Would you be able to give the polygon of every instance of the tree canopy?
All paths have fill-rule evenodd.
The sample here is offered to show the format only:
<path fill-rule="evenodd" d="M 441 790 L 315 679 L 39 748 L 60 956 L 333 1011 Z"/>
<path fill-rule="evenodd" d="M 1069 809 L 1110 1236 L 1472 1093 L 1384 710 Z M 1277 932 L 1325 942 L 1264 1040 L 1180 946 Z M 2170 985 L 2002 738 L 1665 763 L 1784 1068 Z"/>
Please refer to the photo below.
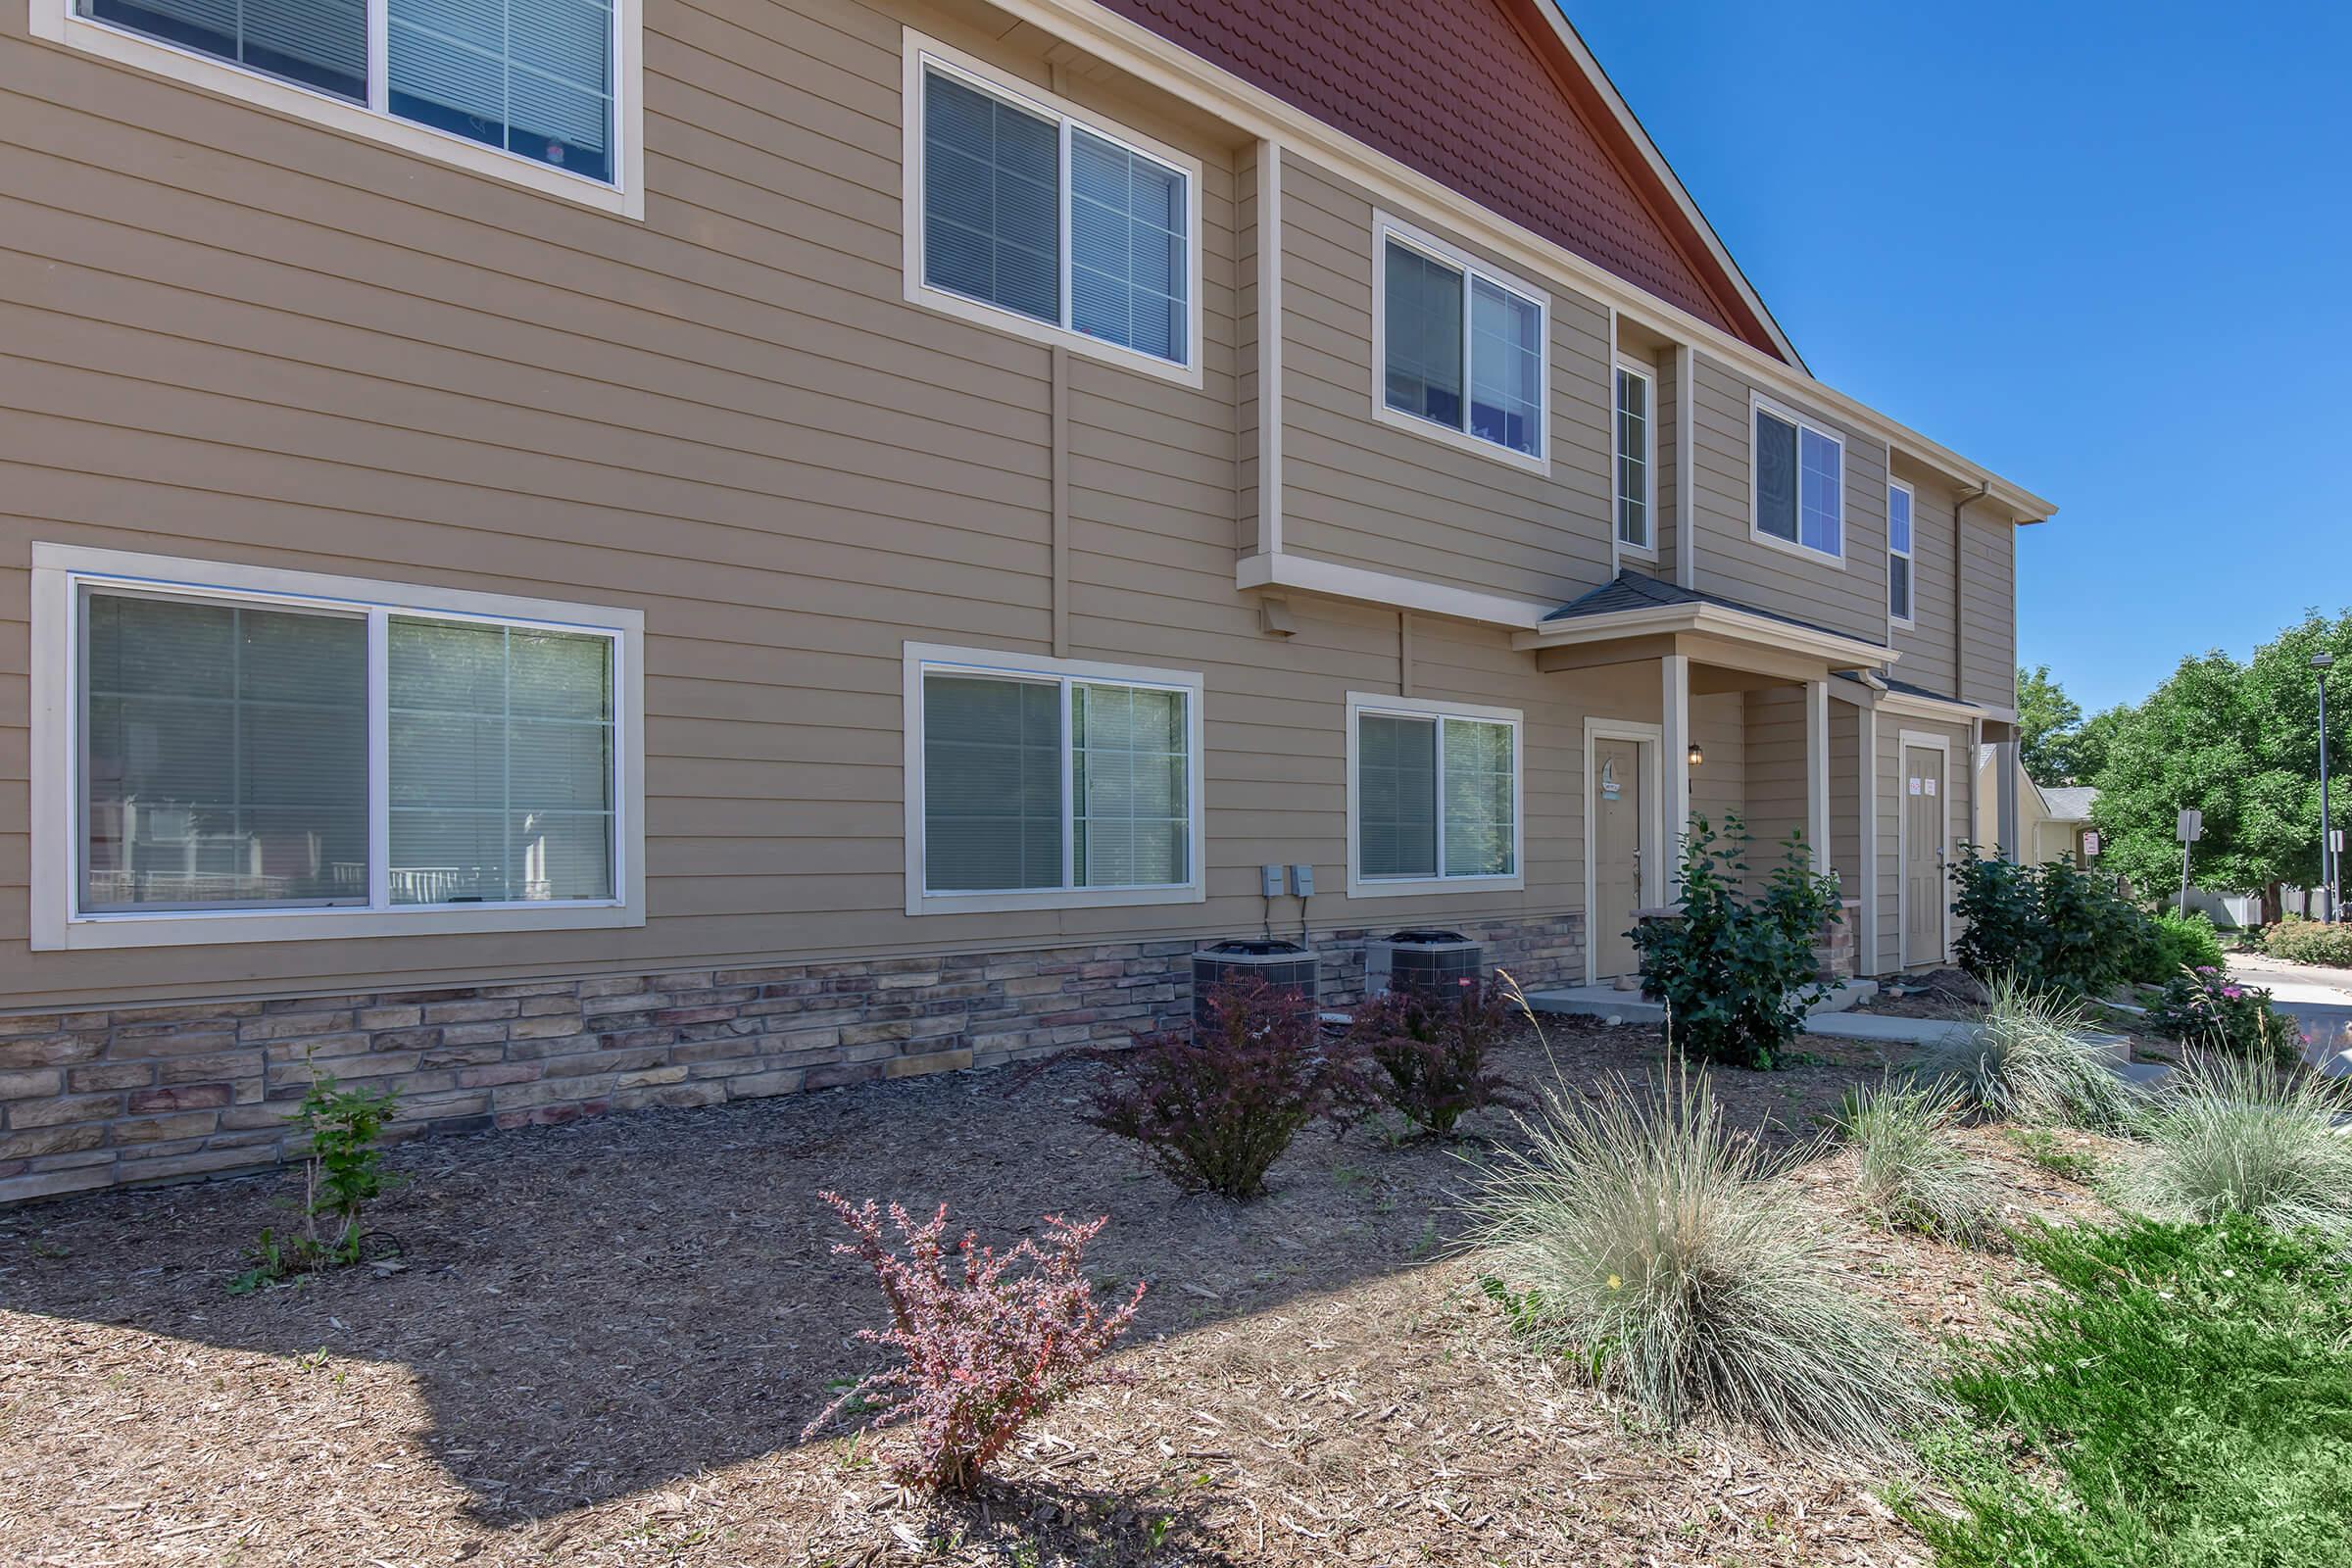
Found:
<path fill-rule="evenodd" d="M 2085 750 L 2104 751 L 2091 781 L 2100 789 L 2092 816 L 2104 838 L 2102 864 L 2150 890 L 2171 886 L 2180 875 L 2177 811 L 2192 806 L 2204 814 L 2204 836 L 2195 848 L 2192 870 L 2199 885 L 2237 893 L 2317 884 L 2320 872 L 2318 685 L 2308 660 L 2324 648 L 2352 668 L 2352 611 L 2330 620 L 2311 611 L 2242 663 L 2218 650 L 2183 660 L 2173 675 L 2140 705 L 2099 715 L 2084 729 Z M 2330 768 L 2346 760 L 2344 708 L 2352 706 L 2352 680 L 2331 689 L 2328 718 Z M 2352 802 L 2339 790 L 2333 798 L 2338 822 Z"/>
<path fill-rule="evenodd" d="M 2016 684 L 2020 760 L 2029 777 L 2044 787 L 2073 782 L 2079 775 L 2071 741 L 2082 718 L 2082 710 L 2051 675 L 2047 663 L 2031 668 L 2018 667 Z"/>

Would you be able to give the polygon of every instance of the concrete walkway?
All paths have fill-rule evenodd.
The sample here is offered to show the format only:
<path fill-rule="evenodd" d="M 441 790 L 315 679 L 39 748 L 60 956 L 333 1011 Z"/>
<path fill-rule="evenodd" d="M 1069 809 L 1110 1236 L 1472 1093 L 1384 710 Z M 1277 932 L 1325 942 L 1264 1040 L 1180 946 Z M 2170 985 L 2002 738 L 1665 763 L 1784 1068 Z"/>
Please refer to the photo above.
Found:
<path fill-rule="evenodd" d="M 1530 1007 L 1538 1013 L 1599 1018 L 1616 1024 L 1664 1024 L 1665 1004 L 1645 1000 L 1639 990 L 1618 990 L 1608 984 L 1549 989 L 1526 994 Z M 1843 982 L 1810 1008 L 1815 1017 L 1843 1011 L 1878 994 L 1876 981 L 1860 980 Z"/>
<path fill-rule="evenodd" d="M 2352 1077 L 2352 970 L 2291 964 L 2258 956 L 2232 955 L 2227 962 L 2230 978 L 2271 989 L 2274 1006 L 2295 1018 L 2306 1035 L 2305 1057 L 2328 1076 Z"/>

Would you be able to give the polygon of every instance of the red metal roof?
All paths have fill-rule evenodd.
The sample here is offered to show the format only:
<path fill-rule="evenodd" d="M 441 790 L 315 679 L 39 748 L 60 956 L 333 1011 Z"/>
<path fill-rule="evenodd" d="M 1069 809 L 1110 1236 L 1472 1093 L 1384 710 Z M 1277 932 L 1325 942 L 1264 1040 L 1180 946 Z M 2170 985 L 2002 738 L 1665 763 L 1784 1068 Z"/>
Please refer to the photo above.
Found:
<path fill-rule="evenodd" d="M 1535 7 L 1551 0 L 1104 0 L 1110 9 L 1678 307 L 1777 356 L 1773 335 L 1651 169 L 1572 54 Z"/>

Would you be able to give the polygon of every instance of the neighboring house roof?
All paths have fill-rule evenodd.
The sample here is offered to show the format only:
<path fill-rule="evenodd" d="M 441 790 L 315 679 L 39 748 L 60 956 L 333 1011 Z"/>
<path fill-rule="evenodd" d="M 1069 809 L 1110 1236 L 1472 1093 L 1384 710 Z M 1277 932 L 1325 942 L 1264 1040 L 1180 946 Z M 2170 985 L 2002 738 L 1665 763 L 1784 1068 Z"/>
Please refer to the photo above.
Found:
<path fill-rule="evenodd" d="M 2042 787 L 2040 792 L 2050 818 L 2059 821 L 2086 821 L 2090 819 L 2092 807 L 2100 792 L 2095 787 L 2082 786 Z"/>
<path fill-rule="evenodd" d="M 1106 7 L 1703 320 L 1801 368 L 1802 360 L 1552 0 L 1102 0 Z"/>
<path fill-rule="evenodd" d="M 1662 606 L 1704 604 L 1838 637 L 1850 638 L 1852 634 L 1714 594 L 1682 586 L 1629 570 L 1621 570 L 1617 576 L 1544 616 L 1546 623 Z"/>

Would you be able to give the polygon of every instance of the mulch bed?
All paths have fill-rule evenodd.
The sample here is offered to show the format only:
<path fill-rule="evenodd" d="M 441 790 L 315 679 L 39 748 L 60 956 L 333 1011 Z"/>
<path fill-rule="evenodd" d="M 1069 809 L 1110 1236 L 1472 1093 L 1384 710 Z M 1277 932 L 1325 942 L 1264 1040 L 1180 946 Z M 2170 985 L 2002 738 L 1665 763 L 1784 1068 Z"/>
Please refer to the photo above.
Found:
<path fill-rule="evenodd" d="M 404 1249 L 398 1272 L 357 1268 L 239 1298 L 224 1289 L 262 1226 L 286 1224 L 290 1175 L 77 1198 L 0 1214 L 0 1555 L 11 1563 L 756 1564 L 1907 1563 L 1924 1555 L 1875 1494 L 1886 1478 L 1764 1449 L 1734 1431 L 1646 1436 L 1560 1365 L 1519 1350 L 1450 1247 L 1465 1153 L 1480 1147 L 1309 1134 L 1276 1169 L 1272 1196 L 1247 1208 L 1183 1196 L 1075 1115 L 1089 1066 L 1067 1062 L 1032 1076 L 980 1073 L 404 1147 L 395 1157 L 408 1182 L 374 1216 Z M 871 1352 L 848 1338 L 881 1307 L 870 1275 L 829 1252 L 841 1230 L 813 1196 L 826 1188 L 951 1210 L 992 1240 L 1020 1233 L 1048 1211 L 1113 1216 L 1089 1260 L 1097 1277 L 1152 1281 L 1142 1319 L 1118 1356 L 1135 1384 L 1086 1395 L 1037 1425 L 975 1504 L 901 1497 L 852 1442 L 798 1434 Z M 1863 1283 L 1928 1336 L 1983 1339 L 2016 1260 L 1864 1230 L 1848 1211 L 1835 1156 L 1798 1171 Z M 1873 1047 L 1824 1041 L 1792 1071 L 1717 1075 L 1728 1117 L 1776 1144 L 1801 1141 L 1850 1083 L 1890 1065 Z M 1523 1083 L 1556 1068 L 1571 1085 L 1660 1061 L 1654 1031 L 1595 1027 L 1516 1038 L 1502 1058 Z M 2089 1200 L 1983 1133 L 2023 1213 L 2081 1213 Z"/>

